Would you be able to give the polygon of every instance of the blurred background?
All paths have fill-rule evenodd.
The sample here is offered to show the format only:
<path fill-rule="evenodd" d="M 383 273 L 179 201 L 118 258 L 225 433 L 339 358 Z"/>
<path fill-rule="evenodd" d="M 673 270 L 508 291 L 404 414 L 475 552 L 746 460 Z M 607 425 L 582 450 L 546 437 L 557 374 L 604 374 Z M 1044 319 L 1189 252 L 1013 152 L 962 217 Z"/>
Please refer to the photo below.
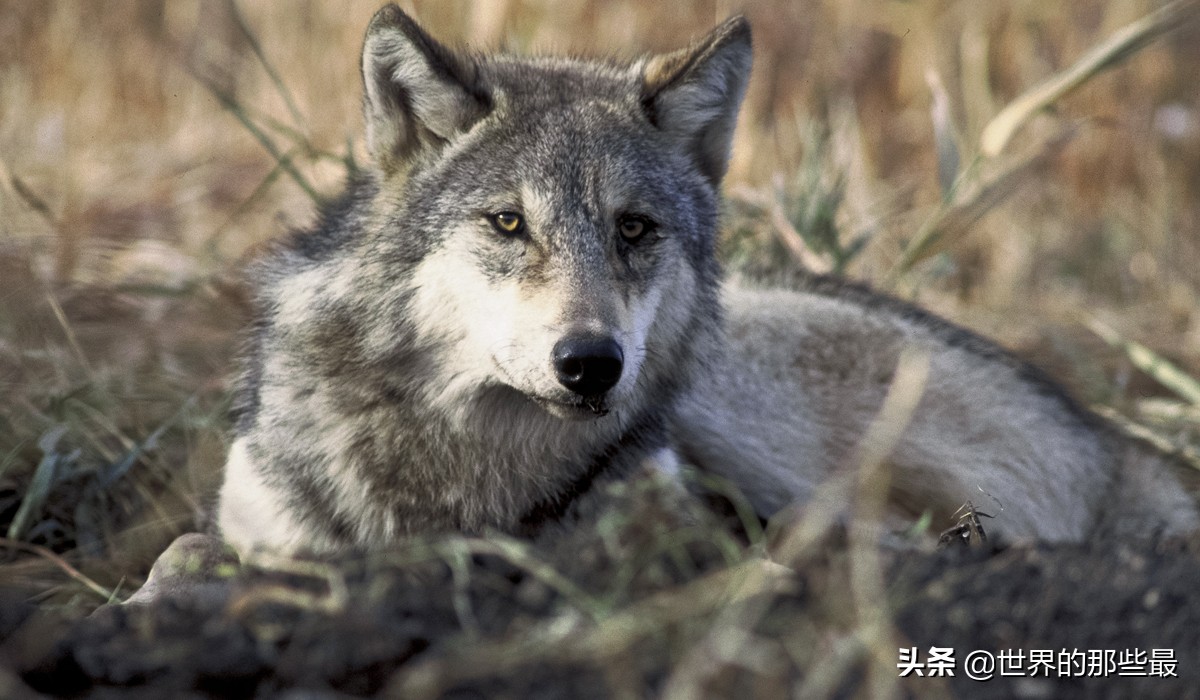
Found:
<path fill-rule="evenodd" d="M 990 121 L 1024 92 L 1063 73 L 1109 37 L 1163 5 L 1150 0 L 1010 1 L 759 0 L 743 3 L 550 0 L 400 2 L 440 39 L 473 47 L 623 57 L 679 47 L 731 14 L 745 12 L 754 26 L 755 68 L 729 174 L 726 255 L 729 266 L 762 274 L 799 266 L 858 277 L 995 338 L 1052 371 L 1085 400 L 1193 458 L 1200 417 L 1200 183 L 1200 21 L 1185 22 L 1036 114 L 998 152 L 982 153 L 979 139 Z M 336 193 L 349 167 L 363 162 L 358 59 L 362 34 L 379 2 L 144 0 L 50 3 L 2 0 L 0 4 L 0 572 L 0 580 L 33 586 L 44 599 L 66 601 L 127 594 L 171 536 L 196 527 L 213 496 L 227 440 L 227 393 L 236 336 L 248 313 L 238 267 L 274 237 L 312 221 L 319 201 Z M 63 567 L 77 566 L 98 592 Z"/>

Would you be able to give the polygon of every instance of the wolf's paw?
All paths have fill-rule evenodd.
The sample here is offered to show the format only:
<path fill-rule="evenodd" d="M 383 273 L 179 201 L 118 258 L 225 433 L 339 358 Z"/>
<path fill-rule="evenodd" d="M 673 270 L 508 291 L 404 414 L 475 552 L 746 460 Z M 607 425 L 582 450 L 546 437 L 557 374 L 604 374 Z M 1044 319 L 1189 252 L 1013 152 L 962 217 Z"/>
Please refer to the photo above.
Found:
<path fill-rule="evenodd" d="M 229 582 L 239 569 L 240 563 L 237 553 L 218 537 L 197 533 L 190 533 L 178 537 L 158 558 L 152 568 L 146 582 L 122 604 L 131 606 L 145 605 L 164 598 L 186 598 L 199 603 L 219 603 L 228 596 L 230 587 Z"/>

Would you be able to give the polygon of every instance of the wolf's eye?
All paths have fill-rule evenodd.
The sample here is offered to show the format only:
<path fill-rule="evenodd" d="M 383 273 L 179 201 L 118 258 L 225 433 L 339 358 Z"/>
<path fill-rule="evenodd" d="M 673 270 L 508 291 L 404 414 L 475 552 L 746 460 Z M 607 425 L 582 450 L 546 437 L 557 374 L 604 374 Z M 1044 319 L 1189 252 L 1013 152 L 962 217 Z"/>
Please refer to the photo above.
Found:
<path fill-rule="evenodd" d="M 518 213 L 510 211 L 504 211 L 492 214 L 488 217 L 493 227 L 500 233 L 507 236 L 519 235 L 524 231 L 525 223 L 522 215 Z"/>
<path fill-rule="evenodd" d="M 652 231 L 656 228 L 656 224 L 648 218 L 638 215 L 624 215 L 618 219 L 618 230 L 623 239 L 631 243 L 636 242 Z"/>

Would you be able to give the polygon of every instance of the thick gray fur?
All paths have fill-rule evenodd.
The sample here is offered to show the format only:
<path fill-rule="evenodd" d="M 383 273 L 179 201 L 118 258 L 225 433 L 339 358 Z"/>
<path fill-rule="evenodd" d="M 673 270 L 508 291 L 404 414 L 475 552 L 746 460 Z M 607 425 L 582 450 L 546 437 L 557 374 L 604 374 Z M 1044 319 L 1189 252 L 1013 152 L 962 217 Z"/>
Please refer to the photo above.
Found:
<path fill-rule="evenodd" d="M 947 518 L 969 498 L 990 505 L 981 489 L 1005 505 L 991 526 L 1007 536 L 1079 541 L 1098 529 L 1187 531 L 1197 528 L 1196 510 L 1159 454 L 1127 440 L 1032 369 L 989 342 L 904 303 L 843 283 L 815 278 L 787 290 L 724 284 L 715 259 L 720 185 L 752 59 L 749 24 L 734 17 L 685 50 L 628 63 L 468 54 L 440 45 L 398 8 L 388 5 L 371 20 L 363 55 L 365 129 L 374 167 L 355 177 L 313 230 L 294 236 L 255 269 L 259 314 L 248 345 L 236 400 L 237 424 L 217 518 L 223 536 L 242 553 L 259 546 L 283 552 L 383 546 L 411 533 L 445 530 L 526 533 L 562 516 L 593 481 L 653 468 L 670 473 L 678 459 L 735 481 L 763 516 L 817 493 L 817 486 L 846 461 L 878 411 L 904 348 L 919 348 L 931 358 L 929 380 L 911 424 L 890 459 L 896 513 Z M 608 334 L 620 344 L 626 361 L 621 379 L 603 398 L 575 396 L 557 381 L 550 360 L 553 343 L 574 332 Z M 629 244 L 616 229 L 631 214 L 658 224 L 642 240 Z M 527 228 L 518 237 L 501 233 L 488 218 L 501 211 L 520 212 Z"/>

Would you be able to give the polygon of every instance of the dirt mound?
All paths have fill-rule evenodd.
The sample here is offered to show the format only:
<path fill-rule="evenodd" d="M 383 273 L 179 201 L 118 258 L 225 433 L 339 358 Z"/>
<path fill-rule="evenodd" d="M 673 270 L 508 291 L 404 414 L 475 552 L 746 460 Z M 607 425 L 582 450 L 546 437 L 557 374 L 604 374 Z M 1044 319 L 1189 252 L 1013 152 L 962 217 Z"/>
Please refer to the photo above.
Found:
<path fill-rule="evenodd" d="M 246 565 L 217 595 L 159 600 L 144 606 L 109 606 L 82 620 L 54 618 L 10 597 L 0 602 L 0 682 L 12 691 L 145 697 L 206 696 L 251 697 L 303 691 L 302 696 L 487 697 L 579 698 L 624 696 L 784 697 L 807 693 L 860 695 L 883 689 L 913 696 L 1028 697 L 1195 697 L 1200 691 L 1200 615 L 1191 603 L 1200 573 L 1200 542 L 1168 542 L 974 548 L 883 553 L 884 626 L 876 627 L 854 596 L 856 559 L 865 552 L 834 530 L 815 554 L 789 568 L 764 560 L 761 545 L 729 547 L 739 534 L 688 518 L 647 517 L 646 512 L 537 545 L 506 539 L 441 538 L 370 556 L 296 562 L 278 566 Z M 968 677 L 968 658 L 986 652 L 996 665 L 988 682 Z M 953 677 L 940 676 L 930 647 L 951 648 Z M 901 679 L 901 648 L 915 648 L 914 669 Z"/>

